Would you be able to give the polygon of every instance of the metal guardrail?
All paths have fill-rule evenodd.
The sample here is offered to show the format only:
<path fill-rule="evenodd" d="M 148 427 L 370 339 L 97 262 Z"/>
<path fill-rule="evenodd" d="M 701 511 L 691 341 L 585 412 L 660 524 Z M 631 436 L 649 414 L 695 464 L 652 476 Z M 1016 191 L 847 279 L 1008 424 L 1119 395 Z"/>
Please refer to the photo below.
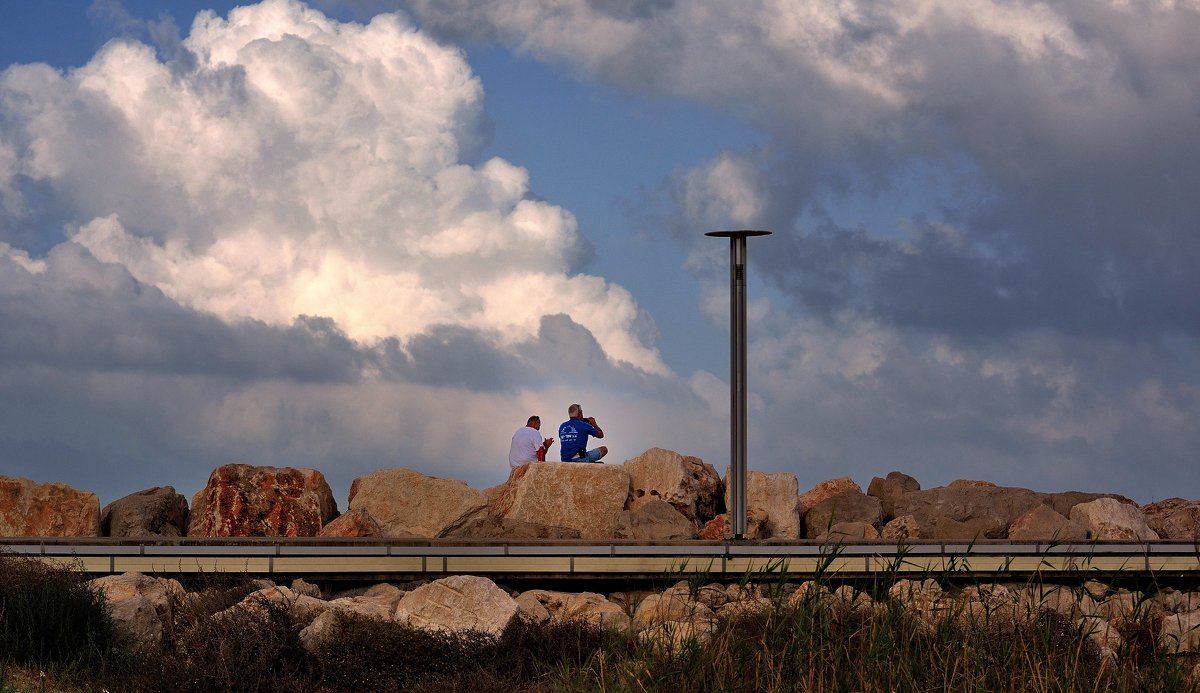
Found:
<path fill-rule="evenodd" d="M 786 574 L 799 579 L 819 574 L 850 578 L 889 574 L 960 574 L 964 576 L 1014 577 L 1036 575 L 1139 575 L 1168 574 L 1200 577 L 1200 544 L 1173 542 L 1009 543 L 917 543 L 906 545 L 872 542 L 834 545 L 764 542 L 676 542 L 651 544 L 626 542 L 406 541 L 345 541 L 338 543 L 298 539 L 151 540 L 0 538 L 0 551 L 39 557 L 64 564 L 93 575 L 135 571 L 150 574 L 240 573 L 257 576 L 306 576 L 334 580 L 405 579 L 463 573 L 497 576 L 565 578 L 640 578 L 676 574 L 711 574 L 715 577 L 736 577 L 751 573 Z"/>

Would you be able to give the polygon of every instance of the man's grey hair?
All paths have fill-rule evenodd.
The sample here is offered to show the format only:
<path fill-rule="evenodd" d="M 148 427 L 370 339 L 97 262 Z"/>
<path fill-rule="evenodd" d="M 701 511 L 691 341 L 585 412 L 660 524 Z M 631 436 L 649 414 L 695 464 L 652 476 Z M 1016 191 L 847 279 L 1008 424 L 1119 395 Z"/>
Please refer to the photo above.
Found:
<path fill-rule="evenodd" d="M 580 404 L 571 404 L 568 409 L 569 417 L 573 417 L 582 413 L 582 408 Z"/>

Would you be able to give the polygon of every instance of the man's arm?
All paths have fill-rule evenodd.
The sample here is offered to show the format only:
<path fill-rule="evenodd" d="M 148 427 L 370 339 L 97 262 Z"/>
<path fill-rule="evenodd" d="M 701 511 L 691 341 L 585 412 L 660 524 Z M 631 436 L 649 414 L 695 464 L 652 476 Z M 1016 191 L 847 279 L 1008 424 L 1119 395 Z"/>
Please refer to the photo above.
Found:
<path fill-rule="evenodd" d="M 604 434 L 602 429 L 598 426 L 594 417 L 589 417 L 585 420 L 595 429 L 594 437 L 600 439 L 604 438 Z"/>

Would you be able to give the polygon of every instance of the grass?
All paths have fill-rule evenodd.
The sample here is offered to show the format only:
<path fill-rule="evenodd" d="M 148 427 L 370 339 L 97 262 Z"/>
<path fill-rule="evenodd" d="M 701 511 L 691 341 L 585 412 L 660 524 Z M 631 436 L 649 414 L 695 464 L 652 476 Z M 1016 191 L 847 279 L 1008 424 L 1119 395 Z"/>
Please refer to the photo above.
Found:
<path fill-rule="evenodd" d="M 440 691 L 482 693 L 497 691 L 1028 691 L 1196 691 L 1192 657 L 1171 655 L 1158 644 L 1161 616 L 1140 604 L 1128 617 L 1112 621 L 1122 638 L 1116 651 L 1104 654 L 1086 624 L 1045 608 L 1020 619 L 1012 609 L 952 606 L 915 609 L 912 600 L 889 595 L 898 575 L 887 576 L 857 591 L 871 595 L 852 603 L 826 579 L 798 588 L 778 565 L 776 574 L 743 575 L 740 592 L 770 598 L 765 609 L 718 612 L 701 639 L 655 640 L 582 622 L 515 623 L 498 639 L 479 633 L 448 634 L 346 614 L 335 619 L 331 636 L 311 654 L 303 649 L 298 636 L 301 627 L 282 604 L 254 610 L 226 610 L 254 589 L 247 582 L 210 584 L 172 605 L 161 651 L 137 655 L 115 635 L 103 604 L 73 570 L 0 553 L 0 693 L 46 690 L 175 691 Z M 691 575 L 679 588 L 695 597 L 706 587 L 704 576 Z"/>

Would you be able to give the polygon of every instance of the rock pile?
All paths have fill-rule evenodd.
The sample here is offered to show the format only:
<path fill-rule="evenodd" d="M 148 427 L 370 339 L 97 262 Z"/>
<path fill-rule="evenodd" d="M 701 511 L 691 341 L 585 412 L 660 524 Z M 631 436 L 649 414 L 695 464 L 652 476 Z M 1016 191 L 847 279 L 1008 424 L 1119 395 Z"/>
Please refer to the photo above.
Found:
<path fill-rule="evenodd" d="M 323 475 L 317 470 L 230 464 L 214 469 L 205 488 L 194 494 L 190 513 L 185 498 L 168 486 L 133 493 L 99 510 L 97 496 L 59 484 L 39 484 L 26 479 L 0 477 L 0 536 L 236 537 L 243 536 L 633 540 L 721 540 L 730 536 L 728 487 L 713 467 L 700 459 L 654 447 L 622 464 L 533 463 L 516 468 L 501 485 L 480 491 L 462 481 L 428 476 L 406 468 L 382 469 L 353 481 L 345 515 L 341 514 Z M 917 480 L 898 471 L 872 479 L 866 491 L 848 476 L 824 481 L 801 493 L 795 474 L 750 471 L 747 477 L 747 539 L 832 543 L 856 541 L 973 541 L 987 539 L 1023 541 L 1160 540 L 1194 541 L 1200 537 L 1200 500 L 1169 499 L 1143 507 L 1120 495 L 1078 492 L 1044 493 L 972 479 L 923 490 Z"/>
<path fill-rule="evenodd" d="M 847 584 L 833 591 L 821 583 L 710 583 L 702 586 L 682 581 L 662 591 L 618 592 L 607 595 L 534 589 L 521 592 L 507 590 L 483 576 L 455 575 L 440 579 L 401 586 L 383 583 L 345 595 L 326 598 L 315 587 L 297 579 L 289 588 L 258 580 L 261 587 L 213 618 L 220 619 L 239 610 L 261 610 L 271 603 L 287 611 L 300 627 L 301 642 L 313 652 L 330 636 L 338 612 L 407 624 L 426 630 L 457 632 L 474 631 L 497 637 L 519 618 L 538 624 L 575 620 L 633 633 L 641 640 L 665 647 L 677 647 L 689 640 L 705 641 L 721 623 L 771 608 L 804 606 L 829 608 L 844 617 L 857 612 L 882 614 L 898 605 L 914 627 L 933 631 L 949 621 L 962 625 L 1027 623 L 1050 611 L 1057 614 L 1086 633 L 1103 657 L 1114 657 L 1125 644 L 1120 633 L 1148 633 L 1159 639 L 1169 653 L 1200 653 L 1200 592 L 1181 592 L 1168 588 L 1150 594 L 1091 581 L 1077 587 L 1035 583 L 987 583 L 955 588 L 944 587 L 933 579 L 896 581 L 879 601 Z M 91 585 L 106 597 L 117 629 L 143 647 L 160 647 L 176 608 L 193 596 L 173 580 L 128 573 L 91 580 Z"/>

